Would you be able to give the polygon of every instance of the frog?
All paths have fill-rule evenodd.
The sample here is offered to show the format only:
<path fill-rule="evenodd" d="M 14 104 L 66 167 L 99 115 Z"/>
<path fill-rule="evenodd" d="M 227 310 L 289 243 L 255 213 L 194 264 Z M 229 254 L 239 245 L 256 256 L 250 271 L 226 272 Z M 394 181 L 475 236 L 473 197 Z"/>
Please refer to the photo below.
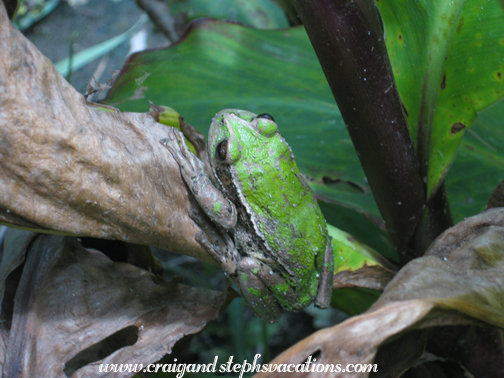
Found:
<path fill-rule="evenodd" d="M 305 178 L 297 167 L 292 150 L 280 133 L 273 117 L 265 113 L 257 115 L 249 111 L 234 109 L 226 109 L 216 114 L 212 119 L 207 140 L 208 167 L 190 151 L 185 142 L 183 134 L 176 130 L 160 142 L 170 151 L 180 167 L 181 176 L 202 210 L 202 214 L 195 212 L 192 217 L 203 231 L 197 235 L 198 240 L 208 253 L 214 257 L 234 284 L 245 301 L 259 317 L 269 323 L 278 321 L 283 311 L 298 311 L 313 303 L 320 308 L 328 308 L 331 302 L 334 261 L 332 245 L 323 214 Z M 202 221 L 202 215 L 211 221 Z"/>

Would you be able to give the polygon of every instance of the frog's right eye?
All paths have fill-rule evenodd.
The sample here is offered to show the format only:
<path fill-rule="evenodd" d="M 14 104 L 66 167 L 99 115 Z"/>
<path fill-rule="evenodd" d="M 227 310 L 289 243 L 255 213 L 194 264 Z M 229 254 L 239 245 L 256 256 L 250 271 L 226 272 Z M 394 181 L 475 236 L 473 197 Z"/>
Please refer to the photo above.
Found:
<path fill-rule="evenodd" d="M 227 155 L 228 151 L 228 141 L 226 140 L 223 141 L 218 144 L 216 152 L 217 157 L 221 159 L 222 160 L 226 160 Z"/>
<path fill-rule="evenodd" d="M 273 135 L 277 130 L 277 126 L 275 122 L 273 117 L 268 114 L 265 113 L 261 114 L 256 117 L 257 121 L 256 125 L 257 129 L 258 132 L 262 135 L 266 137 L 269 137 Z"/>
<path fill-rule="evenodd" d="M 274 118 L 270 115 L 266 113 L 263 113 L 259 115 L 255 118 L 261 118 L 269 120 L 275 122 Z"/>

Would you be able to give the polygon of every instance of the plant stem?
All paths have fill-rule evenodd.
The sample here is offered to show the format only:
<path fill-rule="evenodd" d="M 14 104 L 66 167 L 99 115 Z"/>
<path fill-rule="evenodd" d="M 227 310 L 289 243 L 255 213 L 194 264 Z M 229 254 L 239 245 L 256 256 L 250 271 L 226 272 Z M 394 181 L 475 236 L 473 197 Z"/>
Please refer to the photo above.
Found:
<path fill-rule="evenodd" d="M 425 185 L 420 175 L 418 163 L 387 54 L 378 13 L 373 0 L 294 0 L 295 4 L 315 50 L 347 127 L 388 230 L 403 262 L 408 261 L 416 255 L 410 242 L 425 207 Z"/>

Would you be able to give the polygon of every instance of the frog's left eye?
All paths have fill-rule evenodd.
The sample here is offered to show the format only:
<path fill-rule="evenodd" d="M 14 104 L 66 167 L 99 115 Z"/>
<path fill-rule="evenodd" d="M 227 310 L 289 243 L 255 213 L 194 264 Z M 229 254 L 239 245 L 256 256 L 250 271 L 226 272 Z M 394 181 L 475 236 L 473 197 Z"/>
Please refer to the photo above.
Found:
<path fill-rule="evenodd" d="M 274 119 L 271 115 L 264 113 L 262 114 L 261 114 L 256 117 L 257 121 L 256 125 L 258 132 L 262 135 L 266 137 L 269 137 L 273 135 L 277 130 L 277 126 Z"/>
<path fill-rule="evenodd" d="M 227 155 L 228 151 L 228 142 L 227 140 L 223 140 L 217 147 L 217 156 L 222 160 L 226 160 Z"/>
<path fill-rule="evenodd" d="M 216 146 L 215 155 L 215 159 L 228 164 L 232 164 L 237 161 L 241 158 L 241 150 L 240 143 L 234 137 L 230 137 L 220 142 Z"/>
<path fill-rule="evenodd" d="M 263 113 L 259 115 L 258 114 L 257 118 L 261 118 L 269 120 L 275 122 L 274 118 L 270 115 L 266 113 Z"/>

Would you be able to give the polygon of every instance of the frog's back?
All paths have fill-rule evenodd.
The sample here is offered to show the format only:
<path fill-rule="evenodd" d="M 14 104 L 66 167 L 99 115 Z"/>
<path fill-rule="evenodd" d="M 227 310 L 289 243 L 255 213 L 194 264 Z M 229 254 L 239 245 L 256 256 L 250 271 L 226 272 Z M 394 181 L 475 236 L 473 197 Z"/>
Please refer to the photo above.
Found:
<path fill-rule="evenodd" d="M 285 268 L 290 284 L 294 287 L 316 286 L 318 269 L 313 268 L 321 266 L 328 239 L 325 221 L 312 192 L 295 163 L 291 149 L 279 133 L 267 136 L 250 134 L 240 136 L 243 142 L 242 157 L 236 166 L 243 187 L 241 189 L 250 209 L 249 213 L 256 228 L 280 265 Z M 256 140 L 247 144 L 247 138 L 256 138 Z"/>

